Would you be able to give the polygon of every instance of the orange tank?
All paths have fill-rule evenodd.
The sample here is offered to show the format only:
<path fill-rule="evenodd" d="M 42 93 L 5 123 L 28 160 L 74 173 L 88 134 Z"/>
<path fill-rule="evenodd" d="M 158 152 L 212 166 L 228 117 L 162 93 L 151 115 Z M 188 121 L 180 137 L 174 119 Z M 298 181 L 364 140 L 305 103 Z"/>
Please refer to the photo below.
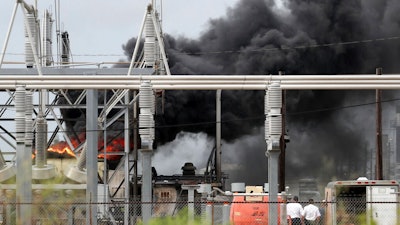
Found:
<path fill-rule="evenodd" d="M 231 206 L 230 213 L 230 220 L 232 225 L 247 225 L 251 224 L 258 225 L 268 225 L 268 211 L 269 207 L 268 200 L 268 196 L 234 196 Z M 278 202 L 282 202 L 281 196 L 278 196 Z M 280 214 L 280 207 L 278 207 L 278 215 Z M 278 220 L 278 224 L 280 224 L 280 217 L 278 216 Z"/>

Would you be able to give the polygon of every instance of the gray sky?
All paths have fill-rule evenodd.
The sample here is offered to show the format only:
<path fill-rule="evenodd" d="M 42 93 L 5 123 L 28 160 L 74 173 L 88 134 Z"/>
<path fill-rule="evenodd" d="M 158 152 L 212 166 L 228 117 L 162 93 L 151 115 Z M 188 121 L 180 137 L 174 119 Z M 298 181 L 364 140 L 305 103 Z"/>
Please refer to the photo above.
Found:
<path fill-rule="evenodd" d="M 119 59 L 124 58 L 121 46 L 126 43 L 129 39 L 138 35 L 143 17 L 147 6 L 152 0 L 120 0 L 116 1 L 102 0 L 69 0 L 67 1 L 61 1 L 61 31 L 68 31 L 74 56 L 74 61 L 116 61 Z M 225 15 L 227 8 L 232 6 L 239 0 L 162 0 L 162 20 L 163 31 L 174 36 L 183 35 L 190 38 L 194 38 L 198 37 L 199 33 L 206 28 L 206 25 L 210 18 L 218 18 Z M 23 61 L 24 43 L 23 15 L 20 7 L 18 9 L 16 17 L 4 61 Z M 4 42 L 11 18 L 13 10 L 16 0 L 2 0 L 0 11 L 0 35 L 1 51 L 4 45 Z M 43 12 L 47 9 L 54 13 L 55 4 L 53 0 L 37 0 L 40 18 L 42 18 Z M 34 0 L 25 0 L 29 4 L 35 4 Z M 156 0 L 160 12 L 161 0 Z M 56 37 L 53 37 L 53 48 L 55 49 Z M 115 55 L 113 56 L 91 56 L 96 54 L 105 55 Z M 56 27 L 53 25 L 54 35 Z M 3 68 L 11 66 L 3 65 Z"/>

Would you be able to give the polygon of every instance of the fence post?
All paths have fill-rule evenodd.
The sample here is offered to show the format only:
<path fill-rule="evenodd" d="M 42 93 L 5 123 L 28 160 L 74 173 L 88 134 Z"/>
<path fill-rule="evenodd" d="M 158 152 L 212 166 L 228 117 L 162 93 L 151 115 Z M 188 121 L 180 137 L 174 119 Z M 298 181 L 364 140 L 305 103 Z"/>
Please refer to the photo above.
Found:
<path fill-rule="evenodd" d="M 224 202 L 223 205 L 222 211 L 223 215 L 222 214 L 223 218 L 222 224 L 231 224 L 229 223 L 230 221 L 230 207 L 228 202 Z"/>
<path fill-rule="evenodd" d="M 193 223 L 194 219 L 194 191 L 199 188 L 199 185 L 182 185 L 182 189 L 184 190 L 188 190 L 188 215 L 189 223 Z"/>

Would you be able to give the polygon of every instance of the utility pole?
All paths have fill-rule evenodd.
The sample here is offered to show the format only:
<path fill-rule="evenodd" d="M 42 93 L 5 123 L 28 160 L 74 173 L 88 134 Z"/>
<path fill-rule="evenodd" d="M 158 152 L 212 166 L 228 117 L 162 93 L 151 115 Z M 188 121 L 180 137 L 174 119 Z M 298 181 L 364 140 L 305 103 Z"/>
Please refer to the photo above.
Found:
<path fill-rule="evenodd" d="M 285 125 L 286 117 L 286 103 L 285 105 L 286 91 L 282 89 L 282 107 L 281 111 L 282 117 L 282 131 L 280 139 L 280 146 L 279 167 L 279 171 L 278 180 L 279 190 L 277 191 L 281 192 L 285 191 L 285 159 L 286 161 L 285 156 L 286 142 L 290 141 L 286 138 L 286 129 Z M 284 72 L 283 71 L 279 71 L 279 75 L 283 76 Z"/>
<path fill-rule="evenodd" d="M 217 182 L 221 184 L 222 184 L 221 180 L 222 180 L 221 158 L 221 110 L 221 96 L 222 90 L 220 89 L 216 91 L 216 147 L 215 158 L 216 170 L 216 174 Z"/>
<path fill-rule="evenodd" d="M 383 178 L 382 165 L 382 119 L 381 98 L 381 91 L 380 89 L 376 89 L 376 146 L 376 158 L 375 179 L 378 180 L 382 180 Z M 376 71 L 376 75 L 382 75 L 382 68 L 377 68 Z"/>

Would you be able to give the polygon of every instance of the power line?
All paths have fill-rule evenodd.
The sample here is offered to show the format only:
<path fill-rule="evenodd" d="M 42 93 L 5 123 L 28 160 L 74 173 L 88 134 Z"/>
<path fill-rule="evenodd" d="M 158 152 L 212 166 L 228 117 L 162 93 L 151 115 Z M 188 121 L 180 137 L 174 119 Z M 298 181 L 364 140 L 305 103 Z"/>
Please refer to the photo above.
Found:
<path fill-rule="evenodd" d="M 255 52 L 266 52 L 284 50 L 310 49 L 314 48 L 329 47 L 345 45 L 349 45 L 362 44 L 376 42 L 380 41 L 399 40 L 400 36 L 393 36 L 393 37 L 370 39 L 369 39 L 354 41 L 336 42 L 332 43 L 318 44 L 311 44 L 307 45 L 291 46 L 293 47 L 288 46 L 284 46 L 269 48 L 245 49 L 247 50 L 228 50 L 218 51 L 196 52 L 187 52 L 179 51 L 179 54 L 195 55 L 216 54 L 231 54 Z"/>
<path fill-rule="evenodd" d="M 315 109 L 306 111 L 298 112 L 287 112 L 287 115 L 292 116 L 307 114 L 318 113 L 322 112 L 335 111 L 353 108 L 366 106 L 376 104 L 376 102 L 371 102 L 367 103 L 363 103 L 359 104 L 328 108 Z M 171 124 L 159 126 L 151 127 L 145 127 L 148 128 L 162 129 L 180 127 L 182 128 L 185 127 L 193 127 L 198 126 L 213 125 L 218 122 L 212 121 L 206 121 L 204 122 L 187 123 L 175 124 Z M 241 119 L 237 119 L 227 120 L 221 121 L 221 123 L 226 123 L 239 122 L 255 120 L 265 119 L 265 115 L 261 115 L 259 116 L 249 117 Z M 397 98 L 395 99 L 384 100 L 380 103 L 386 103 L 390 102 L 399 101 L 400 99 Z M 107 129 L 108 132 L 115 131 L 123 131 L 127 129 L 121 128 L 116 129 Z M 106 130 L 100 129 L 94 130 L 85 130 L 85 132 L 100 132 Z M 144 128 L 128 128 L 128 130 L 141 129 L 146 129 Z M 72 131 L 59 131 L 59 133 L 67 133 Z M 15 135 L 17 132 L 7 132 Z M 6 132 L 0 132 L 0 134 L 5 134 Z M 45 133 L 53 133 L 49 131 Z M 25 133 L 27 132 L 22 132 Z M 36 133 L 38 132 L 33 132 Z"/>
<path fill-rule="evenodd" d="M 229 50 L 215 51 L 193 52 L 186 52 L 177 50 L 177 54 L 194 55 L 218 54 L 234 54 L 246 52 L 246 53 L 251 52 L 265 52 L 283 50 L 309 49 L 315 48 L 328 47 L 338 46 L 345 45 L 352 45 L 369 43 L 376 42 L 396 40 L 400 40 L 400 36 L 393 36 L 391 37 L 381 38 L 352 41 L 335 42 L 329 43 L 315 44 L 301 45 L 295 46 L 289 47 L 291 46 L 285 46 L 266 48 L 261 48 L 241 50 Z M 96 53 L 92 54 L 86 53 L 80 54 L 72 54 L 72 56 L 79 57 L 127 57 L 123 54 L 109 53 Z M 5 53 L 5 55 L 17 55 L 24 56 L 26 53 Z"/>
<path fill-rule="evenodd" d="M 369 103 L 364 103 L 353 105 L 344 106 L 328 108 L 316 109 L 307 111 L 297 112 L 289 112 L 286 114 L 291 115 L 296 115 L 307 114 L 323 112 L 332 111 L 336 111 L 346 109 L 359 107 L 371 105 L 378 103 L 376 102 L 371 102 Z M 384 103 L 390 102 L 399 101 L 400 99 L 391 99 L 389 100 L 385 100 L 379 102 Z"/>

